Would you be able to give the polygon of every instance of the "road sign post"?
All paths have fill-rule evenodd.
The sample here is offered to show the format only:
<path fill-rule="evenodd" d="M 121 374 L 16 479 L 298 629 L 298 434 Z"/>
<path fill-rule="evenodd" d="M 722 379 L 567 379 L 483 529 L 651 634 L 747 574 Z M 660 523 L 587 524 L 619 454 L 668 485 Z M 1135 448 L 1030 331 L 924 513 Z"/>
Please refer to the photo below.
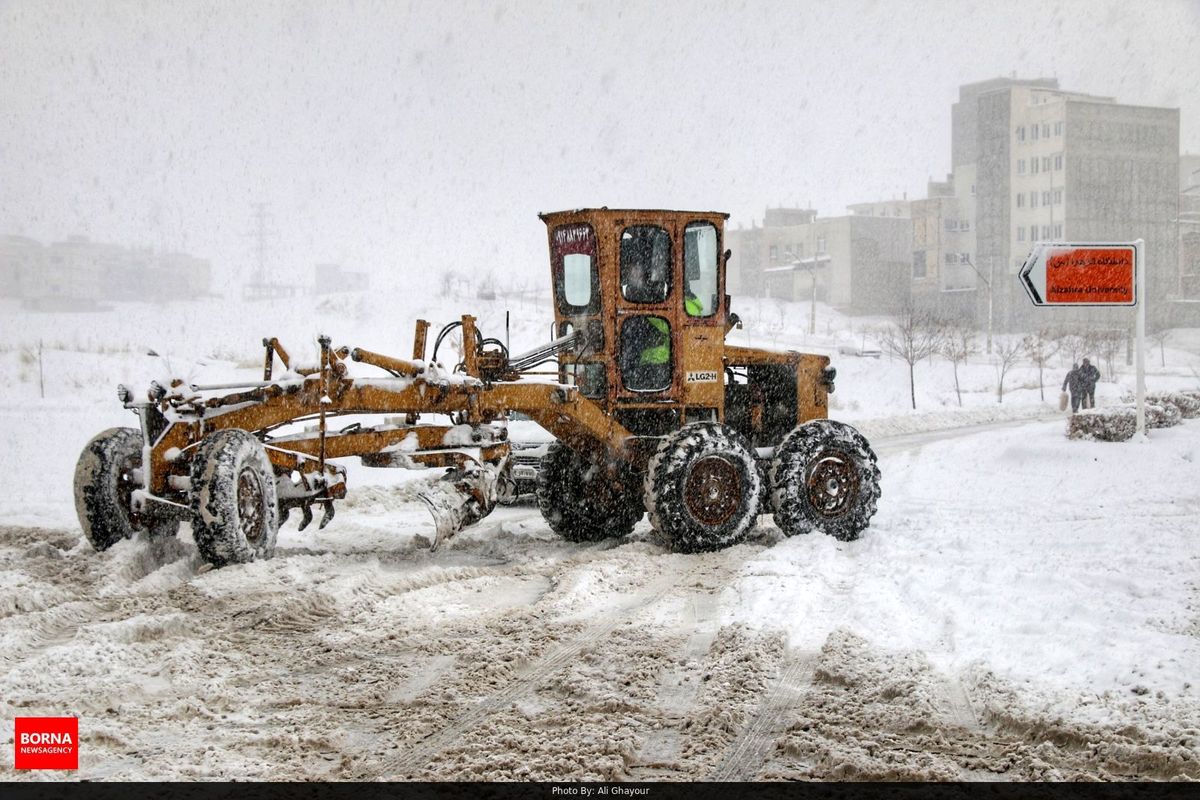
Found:
<path fill-rule="evenodd" d="M 1040 307 L 1079 307 L 1112 306 L 1135 307 L 1136 359 L 1136 429 L 1138 434 L 1145 435 L 1145 281 L 1144 240 L 1139 239 L 1133 242 L 1119 243 L 1043 243 L 1035 246 L 1019 272 L 1019 279 L 1034 305 Z"/>

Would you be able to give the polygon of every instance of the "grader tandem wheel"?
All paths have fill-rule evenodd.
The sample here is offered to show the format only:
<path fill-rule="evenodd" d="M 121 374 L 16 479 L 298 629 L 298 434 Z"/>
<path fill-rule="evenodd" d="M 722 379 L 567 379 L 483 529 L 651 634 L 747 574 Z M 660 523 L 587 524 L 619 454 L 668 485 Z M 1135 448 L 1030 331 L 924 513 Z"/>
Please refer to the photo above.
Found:
<path fill-rule="evenodd" d="M 724 291 L 728 252 L 720 249 L 726 215 L 714 212 L 604 209 L 546 213 L 555 304 L 555 339 L 542 347 L 514 356 L 500 340 L 482 336 L 470 315 L 442 328 L 426 361 L 428 323 L 418 319 L 411 360 L 333 345 L 322 336 L 320 364 L 300 365 L 276 339 L 266 339 L 262 381 L 223 385 L 153 384 L 142 400 L 120 386 L 119 399 L 139 417 L 140 429 L 112 428 L 88 442 L 75 472 L 76 506 L 85 537 L 99 551 L 142 530 L 152 536 L 172 535 L 188 520 L 202 556 L 216 567 L 271 557 L 281 522 L 299 508 L 304 529 L 320 506 L 323 529 L 346 491 L 345 470 L 334 461 L 355 455 L 370 467 L 443 468 L 445 475 L 420 496 L 435 517 L 436 544 L 490 513 L 510 471 L 505 421 L 513 411 L 527 415 L 558 437 L 543 461 L 537 488 L 538 505 L 550 528 L 568 541 L 585 542 L 628 534 L 645 513 L 663 543 L 680 552 L 714 551 L 742 541 L 760 513 L 773 513 L 776 524 L 788 537 L 818 529 L 845 541 L 857 538 L 875 512 L 880 493 L 877 460 L 865 438 L 848 425 L 825 418 L 835 372 L 824 355 L 759 350 L 727 344 L 724 337 L 740 324 Z M 450 371 L 437 360 L 439 346 L 461 328 L 463 361 Z M 329 420 L 341 415 L 381 415 L 380 423 L 330 429 Z M 382 377 L 351 377 L 350 360 L 376 367 Z M 552 381 L 532 373 L 546 362 L 556 362 Z M 316 420 L 301 433 L 285 429 Z"/>

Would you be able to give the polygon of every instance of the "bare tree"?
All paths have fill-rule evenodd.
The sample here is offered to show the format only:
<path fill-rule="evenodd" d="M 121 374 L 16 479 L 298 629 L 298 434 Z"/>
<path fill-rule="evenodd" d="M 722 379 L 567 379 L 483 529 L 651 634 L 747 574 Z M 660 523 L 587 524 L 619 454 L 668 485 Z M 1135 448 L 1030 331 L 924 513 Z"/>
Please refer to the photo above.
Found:
<path fill-rule="evenodd" d="M 1160 360 L 1161 366 L 1165 367 L 1165 343 L 1172 333 L 1172 329 L 1166 328 L 1162 328 L 1150 333 L 1146 336 L 1160 348 Z"/>
<path fill-rule="evenodd" d="M 1024 350 L 1023 343 L 1017 340 L 1012 340 L 1005 342 L 999 342 L 995 345 L 996 361 L 996 367 L 998 375 L 998 402 L 1003 403 L 1004 383 L 1006 376 L 1019 359 Z"/>
<path fill-rule="evenodd" d="M 1050 359 L 1057 353 L 1060 346 L 1053 332 L 1048 328 L 1043 328 L 1025 336 L 1022 340 L 1022 347 L 1026 355 L 1038 368 L 1039 387 L 1040 399 L 1044 402 L 1044 370 Z"/>
<path fill-rule="evenodd" d="M 909 305 L 900 314 L 896 322 L 885 327 L 881 333 L 881 344 L 884 350 L 902 359 L 909 365 L 911 407 L 916 410 L 915 395 L 915 378 L 914 373 L 916 363 L 937 353 L 943 338 L 943 325 L 932 315 L 927 312 L 915 310 Z"/>
<path fill-rule="evenodd" d="M 958 373 L 958 367 L 972 355 L 978 352 L 978 347 L 975 339 L 976 333 L 972 325 L 965 320 L 959 319 L 946 324 L 944 330 L 944 336 L 940 349 L 940 354 L 952 363 L 958 404 L 962 407 L 962 399 Z"/>
<path fill-rule="evenodd" d="M 1078 364 L 1082 356 L 1089 352 L 1092 348 L 1091 335 L 1087 333 L 1082 333 L 1068 329 L 1064 329 L 1059 331 L 1056 337 L 1060 352 L 1065 355 L 1073 366 Z"/>
<path fill-rule="evenodd" d="M 1125 332 L 1120 329 L 1109 329 L 1096 332 L 1094 339 L 1096 348 L 1100 356 L 1104 360 L 1110 380 L 1115 380 L 1115 363 L 1116 357 L 1125 339 Z"/>

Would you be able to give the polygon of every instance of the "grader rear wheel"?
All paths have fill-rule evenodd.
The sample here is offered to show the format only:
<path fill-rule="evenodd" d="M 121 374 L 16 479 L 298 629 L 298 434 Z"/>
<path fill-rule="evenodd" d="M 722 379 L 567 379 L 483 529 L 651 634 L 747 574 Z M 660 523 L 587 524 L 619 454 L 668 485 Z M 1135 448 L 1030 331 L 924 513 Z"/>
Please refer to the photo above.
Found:
<path fill-rule="evenodd" d="M 269 558 L 273 555 L 280 521 L 274 473 L 261 442 L 245 430 L 229 429 L 216 432 L 205 438 L 192 462 L 191 477 L 194 538 L 202 556 L 215 567 Z"/>
<path fill-rule="evenodd" d="M 671 548 L 680 552 L 698 552 L 722 549 L 740 541 L 752 526 L 760 509 L 762 486 L 754 455 L 745 439 L 733 429 L 718 423 L 691 423 L 663 439 L 647 470 L 644 494 L 652 525 L 664 537 Z"/>
<path fill-rule="evenodd" d="M 142 467 L 142 435 L 136 430 L 128 428 L 112 428 L 97 435 L 85 446 L 76 465 L 74 484 L 76 510 L 84 535 L 96 551 L 104 551 L 123 539 L 130 538 L 139 530 L 146 530 L 153 536 L 170 536 L 178 532 L 179 518 L 153 514 L 150 508 L 140 515 L 135 515 L 132 508 L 133 492 L 141 486 L 134 473 Z"/>
<path fill-rule="evenodd" d="M 842 541 L 853 541 L 867 528 L 877 508 L 880 475 L 875 456 L 865 438 L 852 427 L 832 420 L 813 420 L 793 430 L 777 447 L 771 470 L 772 499 L 776 525 L 788 536 L 807 533 L 816 528 Z"/>
<path fill-rule="evenodd" d="M 536 497 L 543 516 L 553 531 L 564 539 L 574 542 L 591 542 L 627 536 L 644 514 L 641 506 L 640 487 L 625 467 L 619 467 L 615 478 L 604 465 L 594 463 L 561 442 L 551 444 L 539 471 Z"/>

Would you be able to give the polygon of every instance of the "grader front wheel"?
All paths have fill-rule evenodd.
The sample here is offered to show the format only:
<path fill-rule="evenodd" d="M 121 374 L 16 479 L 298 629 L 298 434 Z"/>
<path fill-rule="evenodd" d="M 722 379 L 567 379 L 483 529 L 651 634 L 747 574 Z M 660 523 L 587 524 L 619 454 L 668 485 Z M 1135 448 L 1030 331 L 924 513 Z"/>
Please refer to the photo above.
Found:
<path fill-rule="evenodd" d="M 814 420 L 800 426 L 787 435 L 777 448 L 771 471 L 772 499 L 775 524 L 788 536 L 807 533 L 817 527 L 843 542 L 857 539 L 876 511 L 880 490 L 880 475 L 875 456 L 865 438 L 852 427 L 832 420 Z"/>
<path fill-rule="evenodd" d="M 696 552 L 716 550 L 735 544 L 743 538 L 754 523 L 758 513 L 763 489 L 753 453 L 745 439 L 733 429 L 718 423 L 691 423 L 663 439 L 647 469 L 644 495 L 652 525 L 664 537 L 671 548 L 680 552 Z"/>
<path fill-rule="evenodd" d="M 192 463 L 191 478 L 194 539 L 201 555 L 215 567 L 269 558 L 273 555 L 280 522 L 275 481 L 272 467 L 261 442 L 245 430 L 228 429 L 213 433 L 203 441 Z"/>
<path fill-rule="evenodd" d="M 112 428 L 97 435 L 86 445 L 76 465 L 74 484 L 76 510 L 84 535 L 96 551 L 104 551 L 123 539 L 130 538 L 139 530 L 146 530 L 153 536 L 170 536 L 177 532 L 179 524 L 178 518 L 155 515 L 150 508 L 138 516 L 133 513 L 133 492 L 141 486 L 136 474 L 142 465 L 142 436 L 137 430 L 126 428 Z"/>

